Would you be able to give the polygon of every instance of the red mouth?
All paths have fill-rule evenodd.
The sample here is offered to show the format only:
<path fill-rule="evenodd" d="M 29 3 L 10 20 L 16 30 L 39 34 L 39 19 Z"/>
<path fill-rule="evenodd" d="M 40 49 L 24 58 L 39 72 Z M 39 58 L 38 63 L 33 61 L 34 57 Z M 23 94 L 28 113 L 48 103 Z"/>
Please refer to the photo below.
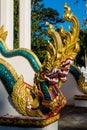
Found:
<path fill-rule="evenodd" d="M 64 82 L 68 79 L 66 78 L 69 72 L 70 66 L 69 68 L 70 64 L 71 62 L 72 64 L 72 60 L 69 59 L 71 58 L 68 59 L 64 62 L 62 62 L 61 67 L 57 69 L 58 68 L 54 68 L 50 73 L 48 70 L 48 73 L 47 71 L 45 75 L 43 72 L 42 77 L 44 78 L 50 82 L 54 83 L 58 83 L 60 79 L 61 80 Z"/>

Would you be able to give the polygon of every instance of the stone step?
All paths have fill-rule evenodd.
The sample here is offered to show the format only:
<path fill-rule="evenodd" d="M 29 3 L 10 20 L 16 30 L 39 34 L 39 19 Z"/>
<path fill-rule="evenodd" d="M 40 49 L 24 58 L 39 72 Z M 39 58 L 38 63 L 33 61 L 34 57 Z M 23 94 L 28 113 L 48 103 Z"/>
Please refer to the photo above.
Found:
<path fill-rule="evenodd" d="M 79 107 L 71 106 L 67 106 L 63 108 L 60 113 L 59 125 L 59 129 L 57 130 L 87 130 L 87 107 Z"/>

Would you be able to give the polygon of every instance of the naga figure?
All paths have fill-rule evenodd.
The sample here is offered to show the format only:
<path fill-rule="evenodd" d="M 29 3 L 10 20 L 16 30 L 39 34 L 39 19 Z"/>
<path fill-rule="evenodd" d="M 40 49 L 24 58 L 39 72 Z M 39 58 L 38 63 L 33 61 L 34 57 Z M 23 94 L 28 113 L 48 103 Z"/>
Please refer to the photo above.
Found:
<path fill-rule="evenodd" d="M 65 6 L 64 19 L 67 21 L 72 23 L 74 25 L 70 28 L 70 32 L 64 30 L 63 26 L 58 33 L 55 29 L 54 31 L 54 26 L 47 22 L 48 30 L 48 36 L 52 38 L 53 39 L 52 41 L 48 41 L 48 48 L 44 62 L 42 65 L 38 58 L 31 50 L 24 48 L 20 48 L 12 50 L 9 50 L 6 44 L 5 45 L 5 41 L 7 34 L 4 30 L 3 27 L 0 29 L 0 51 L 3 56 L 8 58 L 20 55 L 21 56 L 27 59 L 33 68 L 35 72 L 34 82 L 33 86 L 25 82 L 24 81 L 24 77 L 21 75 L 20 77 L 14 69 L 7 61 L 1 58 L 0 59 L 0 78 L 5 87 L 7 91 L 11 97 L 15 107 L 21 114 L 25 116 L 40 117 L 46 117 L 52 115 L 57 115 L 62 107 L 66 104 L 66 99 L 60 89 L 61 85 L 61 83 L 65 82 L 67 80 L 67 76 L 69 72 L 70 68 L 70 66 L 73 62 L 79 50 L 79 44 L 78 46 L 79 36 L 79 23 L 77 19 L 70 11 L 70 7 L 68 7 L 65 3 L 64 8 Z"/>

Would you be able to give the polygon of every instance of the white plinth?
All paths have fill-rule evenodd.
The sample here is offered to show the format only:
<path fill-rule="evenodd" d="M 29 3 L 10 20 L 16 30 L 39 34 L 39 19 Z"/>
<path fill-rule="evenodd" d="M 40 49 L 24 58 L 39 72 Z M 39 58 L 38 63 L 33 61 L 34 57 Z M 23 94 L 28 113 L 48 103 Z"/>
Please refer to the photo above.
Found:
<path fill-rule="evenodd" d="M 84 95 L 75 95 L 74 97 L 75 101 L 74 99 L 75 105 L 75 106 L 80 107 L 87 107 L 87 95 L 83 94 Z"/>
<path fill-rule="evenodd" d="M 75 106 L 80 107 L 87 107 L 87 100 L 75 100 Z"/>
<path fill-rule="evenodd" d="M 27 128 L 16 127 L 4 126 L 0 126 L 0 130 L 58 130 L 58 121 L 55 122 L 45 127 L 41 128 L 29 128 L 31 127 Z"/>

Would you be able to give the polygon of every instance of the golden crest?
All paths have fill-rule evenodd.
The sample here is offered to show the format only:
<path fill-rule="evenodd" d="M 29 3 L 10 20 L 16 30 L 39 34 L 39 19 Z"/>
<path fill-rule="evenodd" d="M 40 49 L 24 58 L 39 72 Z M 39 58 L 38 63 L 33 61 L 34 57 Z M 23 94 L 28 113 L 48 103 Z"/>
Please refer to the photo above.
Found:
<path fill-rule="evenodd" d="M 45 68 L 49 70 L 53 70 L 51 69 L 55 67 L 57 68 L 60 67 L 61 62 L 66 60 L 68 58 L 75 59 L 75 57 L 76 57 L 79 50 L 80 50 L 78 42 L 79 42 L 79 23 L 77 19 L 70 11 L 70 7 L 65 4 L 64 7 L 65 8 L 64 17 L 65 21 L 71 22 L 74 25 L 70 28 L 70 32 L 64 30 L 63 26 L 58 33 L 56 30 L 55 31 L 53 25 L 49 24 L 51 23 L 46 22 L 47 26 L 49 27 L 48 30 L 48 36 L 50 36 L 53 40 L 53 42 L 49 41 L 48 42 L 49 45 L 46 57 L 44 64 Z"/>
<path fill-rule="evenodd" d="M 85 94 L 87 94 L 87 82 L 85 82 L 85 76 L 84 78 L 83 73 L 81 73 L 81 74 L 78 81 L 78 86 L 82 93 L 83 92 Z"/>

